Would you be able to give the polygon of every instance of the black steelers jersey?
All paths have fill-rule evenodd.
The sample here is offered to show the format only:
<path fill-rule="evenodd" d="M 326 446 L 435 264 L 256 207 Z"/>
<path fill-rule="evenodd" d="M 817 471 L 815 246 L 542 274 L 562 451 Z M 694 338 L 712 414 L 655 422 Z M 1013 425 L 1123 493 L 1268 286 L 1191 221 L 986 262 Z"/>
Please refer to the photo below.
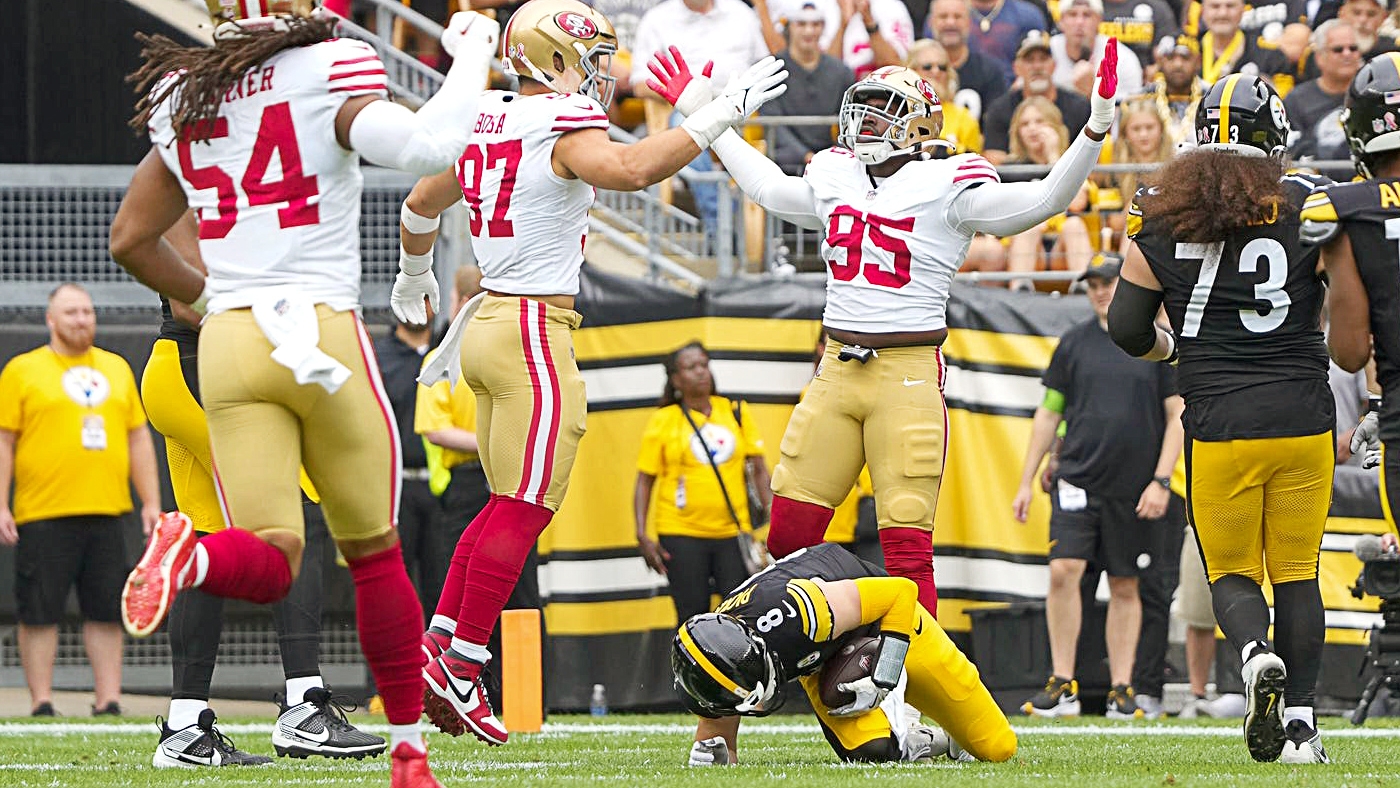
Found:
<path fill-rule="evenodd" d="M 1390 443 L 1400 438 L 1400 309 L 1395 308 L 1400 294 L 1400 180 L 1367 180 L 1351 183 L 1337 183 L 1317 192 L 1306 202 L 1302 218 L 1323 222 L 1338 222 L 1349 237 L 1357 269 L 1368 296 L 1371 333 L 1378 381 L 1384 393 L 1379 420 L 1381 440 Z"/>
<path fill-rule="evenodd" d="M 1128 229 L 1162 287 L 1165 309 L 1178 343 L 1178 386 L 1187 406 L 1183 421 L 1188 435 L 1201 441 L 1314 435 L 1334 428 L 1334 407 L 1328 386 L 1328 356 L 1319 321 L 1324 295 L 1323 281 L 1317 272 L 1319 249 L 1301 243 L 1299 213 L 1310 191 L 1329 182 L 1315 176 L 1290 174 L 1283 177 L 1286 200 L 1268 221 L 1236 230 L 1222 241 L 1207 243 L 1176 242 L 1170 226 L 1151 212 L 1155 188 L 1140 189 L 1129 209 Z"/>
<path fill-rule="evenodd" d="M 162 321 L 156 339 L 172 339 L 184 347 L 197 348 L 198 338 L 198 330 L 191 327 L 180 321 L 175 317 L 169 301 L 166 297 L 160 296 Z"/>
<path fill-rule="evenodd" d="M 827 543 L 793 553 L 741 584 L 722 601 L 716 611 L 737 617 L 760 635 L 768 647 L 784 681 L 814 672 L 851 637 L 878 635 L 878 621 L 832 639 L 832 611 L 822 591 L 812 579 L 834 581 L 886 575 L 884 571 L 858 558 L 839 545 Z"/>

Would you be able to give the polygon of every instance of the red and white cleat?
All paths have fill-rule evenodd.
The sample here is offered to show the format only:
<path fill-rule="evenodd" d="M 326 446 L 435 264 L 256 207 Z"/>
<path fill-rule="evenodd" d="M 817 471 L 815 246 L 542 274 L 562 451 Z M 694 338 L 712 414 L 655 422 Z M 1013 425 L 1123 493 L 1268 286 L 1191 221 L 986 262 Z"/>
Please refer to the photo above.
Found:
<path fill-rule="evenodd" d="M 501 745 L 507 743 L 508 731 L 494 714 L 480 679 L 481 666 L 447 652 L 428 663 L 422 672 L 426 683 L 424 707 L 429 719 L 443 732 L 456 736 L 469 729 L 480 739 L 490 745 Z"/>
<path fill-rule="evenodd" d="M 453 634 L 431 628 L 424 632 L 421 644 L 422 650 L 426 657 L 425 664 L 435 659 L 450 648 Z"/>
<path fill-rule="evenodd" d="M 151 534 L 147 548 L 139 562 L 129 575 L 122 592 L 121 609 L 124 628 L 133 637 L 141 638 L 149 636 L 164 622 L 177 593 L 192 582 L 193 556 L 197 540 L 190 519 L 179 511 L 162 514 Z"/>
<path fill-rule="evenodd" d="M 426 752 L 417 750 L 407 742 L 401 742 L 391 753 L 391 788 L 444 788 L 434 776 L 428 763 Z"/>

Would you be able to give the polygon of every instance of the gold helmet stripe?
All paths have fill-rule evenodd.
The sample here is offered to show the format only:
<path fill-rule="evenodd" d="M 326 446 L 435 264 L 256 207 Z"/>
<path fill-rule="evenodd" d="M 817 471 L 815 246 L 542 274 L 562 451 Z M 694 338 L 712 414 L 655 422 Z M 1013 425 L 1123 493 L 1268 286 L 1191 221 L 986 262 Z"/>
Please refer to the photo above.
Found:
<path fill-rule="evenodd" d="M 1226 82 L 1222 89 L 1218 130 L 1218 143 L 1224 144 L 1232 142 L 1229 138 L 1229 111 L 1231 98 L 1235 87 L 1241 78 L 1240 74 L 1232 74 L 1226 78 Z"/>
<path fill-rule="evenodd" d="M 747 697 L 749 693 L 741 688 L 733 681 L 722 673 L 708 658 L 694 641 L 690 634 L 687 626 L 682 626 L 679 630 L 678 635 L 684 649 L 696 663 L 713 679 L 722 687 L 740 698 Z"/>

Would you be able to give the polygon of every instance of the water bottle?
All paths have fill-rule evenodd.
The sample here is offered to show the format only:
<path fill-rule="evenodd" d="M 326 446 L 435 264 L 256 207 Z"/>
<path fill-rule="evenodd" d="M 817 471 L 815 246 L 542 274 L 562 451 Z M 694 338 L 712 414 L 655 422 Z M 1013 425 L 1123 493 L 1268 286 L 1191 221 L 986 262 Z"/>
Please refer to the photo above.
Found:
<path fill-rule="evenodd" d="M 605 693 L 605 688 L 603 684 L 594 684 L 590 701 L 590 712 L 592 716 L 597 717 L 605 716 L 608 711 L 607 703 Z"/>

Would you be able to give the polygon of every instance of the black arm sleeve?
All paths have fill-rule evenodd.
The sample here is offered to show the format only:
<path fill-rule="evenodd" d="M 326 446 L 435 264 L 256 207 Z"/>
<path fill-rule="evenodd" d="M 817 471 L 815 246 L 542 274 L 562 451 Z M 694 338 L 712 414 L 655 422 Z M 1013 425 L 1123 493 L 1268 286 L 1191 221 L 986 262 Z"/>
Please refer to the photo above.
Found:
<path fill-rule="evenodd" d="M 1151 351 L 1156 343 L 1156 333 L 1154 319 L 1162 303 L 1163 293 L 1159 290 L 1148 289 L 1120 278 L 1108 314 L 1109 333 L 1114 342 L 1131 356 L 1140 357 Z"/>

